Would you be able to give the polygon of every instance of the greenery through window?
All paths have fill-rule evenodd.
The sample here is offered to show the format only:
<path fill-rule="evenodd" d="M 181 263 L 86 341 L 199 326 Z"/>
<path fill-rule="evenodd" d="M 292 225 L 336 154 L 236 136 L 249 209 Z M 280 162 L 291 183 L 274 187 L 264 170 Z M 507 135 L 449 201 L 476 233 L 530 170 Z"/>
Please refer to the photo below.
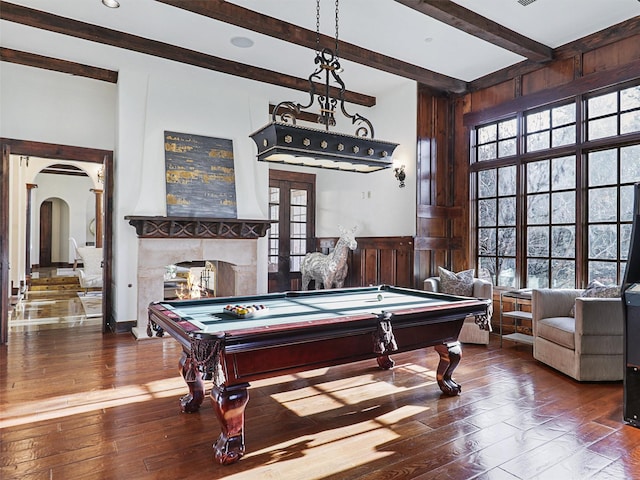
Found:
<path fill-rule="evenodd" d="M 640 181 L 640 86 L 627 87 L 580 96 L 568 101 L 520 112 L 515 115 L 475 127 L 471 145 L 472 183 L 475 191 L 476 259 L 478 275 L 492 281 L 495 285 L 516 288 L 570 288 L 584 285 L 592 279 L 607 284 L 621 283 L 624 272 L 632 225 L 633 184 Z M 577 118 L 580 111 L 585 118 Z"/>

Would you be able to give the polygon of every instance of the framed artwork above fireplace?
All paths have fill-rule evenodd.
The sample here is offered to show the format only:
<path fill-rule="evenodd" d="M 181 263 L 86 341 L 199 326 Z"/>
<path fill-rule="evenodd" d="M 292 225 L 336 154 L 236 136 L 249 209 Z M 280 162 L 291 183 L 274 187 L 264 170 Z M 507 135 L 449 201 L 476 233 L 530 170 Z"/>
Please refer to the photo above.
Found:
<path fill-rule="evenodd" d="M 233 147 L 232 140 L 189 134 L 164 131 L 164 142 L 166 177 L 166 197 L 167 217 L 213 218 L 237 218 L 237 211 Z"/>

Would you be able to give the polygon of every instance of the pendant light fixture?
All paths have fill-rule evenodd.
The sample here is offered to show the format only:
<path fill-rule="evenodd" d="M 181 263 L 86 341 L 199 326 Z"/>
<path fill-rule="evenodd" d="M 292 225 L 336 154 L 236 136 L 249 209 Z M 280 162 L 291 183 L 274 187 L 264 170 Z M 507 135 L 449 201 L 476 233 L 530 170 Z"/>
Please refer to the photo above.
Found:
<path fill-rule="evenodd" d="M 344 94 L 346 87 L 340 76 L 342 71 L 339 60 L 338 24 L 339 2 L 335 1 L 335 51 L 328 48 L 320 48 L 320 0 L 316 0 L 316 70 L 309 76 L 310 96 L 308 104 L 304 105 L 290 101 L 283 101 L 273 109 L 271 122 L 264 127 L 250 135 L 258 147 L 258 160 L 263 161 L 367 173 L 392 167 L 392 154 L 398 144 L 374 139 L 374 129 L 370 121 L 361 115 L 348 113 L 345 106 Z M 330 132 L 330 128 L 336 125 L 335 113 L 337 108 L 357 127 L 354 135 Z M 313 113 L 306 111 L 315 104 L 319 109 L 316 122 L 324 126 L 324 130 L 297 126 L 298 117 L 303 113 Z M 334 83 L 339 91 L 338 97 L 332 97 L 330 91 Z"/>

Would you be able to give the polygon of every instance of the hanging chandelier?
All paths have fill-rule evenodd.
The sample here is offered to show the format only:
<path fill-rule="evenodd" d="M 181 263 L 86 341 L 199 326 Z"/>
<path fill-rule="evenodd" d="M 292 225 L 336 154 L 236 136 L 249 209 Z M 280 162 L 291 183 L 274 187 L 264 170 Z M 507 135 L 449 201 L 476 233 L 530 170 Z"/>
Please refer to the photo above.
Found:
<path fill-rule="evenodd" d="M 345 106 L 344 95 L 346 88 L 340 76 L 342 71 L 339 60 L 338 39 L 338 17 L 339 9 L 338 0 L 335 3 L 335 52 L 329 48 L 320 48 L 320 0 L 316 0 L 316 70 L 309 76 L 310 96 L 308 104 L 304 105 L 290 101 L 283 101 L 273 109 L 271 122 L 264 127 L 250 135 L 258 147 L 257 160 L 271 162 L 367 173 L 392 167 L 392 154 L 398 144 L 374 139 L 374 129 L 370 121 L 361 115 L 348 113 Z M 315 104 L 320 108 L 317 117 L 317 123 L 324 126 L 324 130 L 297 126 L 298 117 Z M 335 113 L 338 107 L 346 118 L 357 127 L 354 135 L 330 132 L 330 128 L 336 125 Z M 336 85 L 339 92 L 338 97 L 331 97 L 331 86 Z"/>

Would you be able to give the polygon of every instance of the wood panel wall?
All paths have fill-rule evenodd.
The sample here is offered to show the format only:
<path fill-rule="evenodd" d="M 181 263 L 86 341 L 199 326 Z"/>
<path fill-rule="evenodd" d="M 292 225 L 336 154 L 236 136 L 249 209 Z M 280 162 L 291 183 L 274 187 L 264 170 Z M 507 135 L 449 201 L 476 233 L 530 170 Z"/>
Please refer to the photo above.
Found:
<path fill-rule="evenodd" d="M 456 157 L 459 147 L 455 140 L 455 102 L 452 98 L 435 93 L 421 86 L 418 91 L 417 178 L 417 210 L 414 273 L 413 285 L 421 286 L 424 279 L 437 273 L 439 266 L 452 269 L 466 269 L 468 258 L 466 251 L 469 228 L 468 181 L 468 171 L 466 167 L 461 169 L 452 159 Z M 466 151 L 466 147 L 462 144 L 462 148 Z"/>
<path fill-rule="evenodd" d="M 349 252 L 348 263 L 348 272 L 344 287 L 354 287 L 385 284 L 404 287 L 413 288 L 413 266 L 414 238 L 409 236 L 400 236 L 398 237 L 356 237 L 358 247 L 353 251 Z M 339 238 L 324 237 L 316 239 L 316 250 L 325 253 L 329 252 L 328 245 L 335 245 Z"/>
<path fill-rule="evenodd" d="M 471 224 L 471 213 L 469 175 L 469 133 L 474 124 L 499 118 L 523 109 L 531 108 L 612 85 L 640 79 L 640 34 L 630 35 L 626 32 L 620 32 L 621 38 L 617 41 L 605 31 L 554 50 L 555 60 L 540 68 L 515 75 L 505 81 L 504 73 L 495 74 L 495 84 L 487 86 L 488 80 L 482 79 L 483 88 L 461 95 L 449 97 L 435 93 L 424 86 L 418 88 L 417 149 L 417 208 L 414 273 L 414 285 L 420 285 L 424 278 L 436 274 L 439 265 L 456 271 L 473 267 L 474 236 L 475 226 Z"/>

